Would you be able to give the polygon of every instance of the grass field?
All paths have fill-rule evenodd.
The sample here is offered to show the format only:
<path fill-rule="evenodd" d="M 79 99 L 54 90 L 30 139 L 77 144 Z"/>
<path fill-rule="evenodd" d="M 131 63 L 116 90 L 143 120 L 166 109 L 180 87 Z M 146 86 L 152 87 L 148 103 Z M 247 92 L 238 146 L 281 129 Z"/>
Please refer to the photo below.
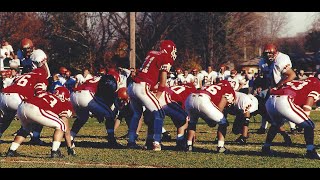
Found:
<path fill-rule="evenodd" d="M 218 154 L 214 153 L 216 146 L 212 141 L 214 140 L 217 128 L 209 128 L 203 121 L 199 121 L 197 128 L 197 139 L 195 145 L 196 152 L 180 152 L 174 151 L 176 131 L 171 119 L 166 118 L 165 123 L 165 127 L 171 134 L 173 138 L 171 142 L 163 142 L 164 147 L 162 151 L 157 152 L 142 150 L 120 149 L 110 149 L 106 148 L 106 137 L 104 125 L 98 123 L 96 119 L 91 118 L 80 131 L 76 139 L 76 157 L 67 156 L 66 147 L 62 144 L 61 150 L 65 157 L 60 159 L 49 159 L 51 146 L 50 144 L 53 130 L 45 127 L 41 135 L 41 139 L 48 143 L 48 146 L 36 146 L 27 144 L 30 138 L 27 138 L 25 143 L 21 145 L 17 151 L 22 156 L 11 158 L 6 158 L 5 153 L 10 146 L 14 137 L 11 134 L 15 132 L 20 126 L 19 121 L 14 121 L 3 136 L 4 143 L 0 145 L 0 154 L 1 152 L 0 165 L 1 168 L 97 168 L 319 168 L 320 164 L 318 160 L 304 159 L 305 149 L 303 134 L 292 135 L 293 147 L 282 147 L 283 138 L 279 135 L 276 136 L 272 149 L 276 151 L 275 157 L 266 157 L 261 155 L 261 149 L 266 135 L 260 135 L 255 133 L 259 127 L 260 123 L 260 116 L 258 115 L 254 123 L 253 117 L 249 127 L 250 136 L 248 140 L 248 145 L 243 146 L 235 143 L 234 141 L 238 136 L 231 133 L 231 130 L 234 117 L 229 115 L 228 119 L 230 123 L 227 134 L 225 146 L 231 151 L 229 154 Z M 315 143 L 317 148 L 319 148 L 320 140 L 320 111 L 313 111 L 311 116 L 316 125 L 315 134 Z M 118 140 L 122 145 L 126 145 L 127 140 L 118 138 L 126 133 L 127 129 L 124 121 L 116 133 Z M 146 127 L 143 126 L 137 143 L 142 146 L 145 141 Z M 287 122 L 285 126 L 289 130 Z"/>

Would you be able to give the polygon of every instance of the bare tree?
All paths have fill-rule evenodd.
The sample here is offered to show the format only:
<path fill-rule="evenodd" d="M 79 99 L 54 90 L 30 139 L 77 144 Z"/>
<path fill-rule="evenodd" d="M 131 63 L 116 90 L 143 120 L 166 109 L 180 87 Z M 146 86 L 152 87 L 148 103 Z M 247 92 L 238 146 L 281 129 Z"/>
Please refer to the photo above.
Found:
<path fill-rule="evenodd" d="M 289 17 L 287 12 L 265 12 L 266 27 L 268 31 L 267 32 L 269 36 L 270 41 L 274 41 L 278 38 L 281 33 L 282 32 L 286 30 L 286 27 L 289 21 Z"/>

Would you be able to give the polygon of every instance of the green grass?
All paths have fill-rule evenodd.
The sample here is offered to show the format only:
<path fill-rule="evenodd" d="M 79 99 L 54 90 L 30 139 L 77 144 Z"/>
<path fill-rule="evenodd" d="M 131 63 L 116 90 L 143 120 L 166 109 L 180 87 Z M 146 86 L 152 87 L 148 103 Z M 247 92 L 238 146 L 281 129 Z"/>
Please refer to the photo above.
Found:
<path fill-rule="evenodd" d="M 164 150 L 157 152 L 141 150 L 122 149 L 120 150 L 106 148 L 106 136 L 104 124 L 99 124 L 96 119 L 91 118 L 80 131 L 76 140 L 76 148 L 77 156 L 73 157 L 67 156 L 66 147 L 62 144 L 61 150 L 65 157 L 60 159 L 53 159 L 49 158 L 51 145 L 45 146 L 40 146 L 28 145 L 29 137 L 25 140 L 27 141 L 19 147 L 18 152 L 21 156 L 12 158 L 6 158 L 5 153 L 10 146 L 14 137 L 11 134 L 15 132 L 20 126 L 19 121 L 14 121 L 9 128 L 4 134 L 2 138 L 5 142 L 0 145 L 1 160 L 0 167 L 5 168 L 110 168 L 158 168 L 162 167 L 169 168 L 259 168 L 319 168 L 320 164 L 318 160 L 304 159 L 305 149 L 303 134 L 292 135 L 293 147 L 282 147 L 283 138 L 279 135 L 276 136 L 272 149 L 276 151 L 275 157 L 267 157 L 260 155 L 261 147 L 265 139 L 265 135 L 260 135 L 255 133 L 260 125 L 260 116 L 258 115 L 255 123 L 253 119 L 249 127 L 250 136 L 248 140 L 248 145 L 242 146 L 233 142 L 238 136 L 231 133 L 231 130 L 234 117 L 230 116 L 228 117 L 230 124 L 227 135 L 225 146 L 232 151 L 228 154 L 219 154 L 213 153 L 217 145 L 212 143 L 215 137 L 217 127 L 213 128 L 209 128 L 204 122 L 200 120 L 197 129 L 197 137 L 195 145 L 196 152 L 179 152 L 172 150 L 175 145 L 175 140 L 168 142 L 163 142 L 164 146 Z M 315 134 L 315 145 L 320 144 L 320 111 L 314 111 L 311 116 L 316 125 Z M 118 137 L 126 134 L 127 129 L 124 121 L 116 132 L 117 139 L 121 144 L 126 145 L 127 141 Z M 41 139 L 50 144 L 53 130 L 45 127 L 41 135 Z M 172 135 L 174 139 L 176 134 L 174 125 L 170 119 L 166 118 L 165 123 L 165 127 Z M 142 146 L 145 140 L 146 128 L 147 127 L 143 126 L 137 143 Z M 286 122 L 285 126 L 288 131 L 289 127 Z"/>

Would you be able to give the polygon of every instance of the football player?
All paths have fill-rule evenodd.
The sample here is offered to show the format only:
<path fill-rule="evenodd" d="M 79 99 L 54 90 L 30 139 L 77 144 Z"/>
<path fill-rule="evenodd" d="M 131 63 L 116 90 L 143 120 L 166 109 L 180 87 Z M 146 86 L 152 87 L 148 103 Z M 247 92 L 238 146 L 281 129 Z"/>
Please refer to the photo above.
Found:
<path fill-rule="evenodd" d="M 196 125 L 200 116 L 210 126 L 208 127 L 213 127 L 217 124 L 219 124 L 218 131 L 218 144 L 216 152 L 221 153 L 226 153 L 227 151 L 224 145 L 224 141 L 226 134 L 227 127 L 228 123 L 223 113 L 224 108 L 234 103 L 236 97 L 235 92 L 227 80 L 223 80 L 215 85 L 207 86 L 200 90 L 198 90 L 190 95 L 188 97 L 185 103 L 186 110 L 190 118 L 190 121 L 188 127 L 188 139 L 187 143 L 189 151 L 193 151 L 193 139 L 196 132 Z"/>
<path fill-rule="evenodd" d="M 152 113 L 152 118 L 154 122 L 154 135 L 153 150 L 158 151 L 162 150 L 160 145 L 161 139 L 163 122 L 165 113 L 161 107 L 158 99 L 162 95 L 164 90 L 165 90 L 167 77 L 172 65 L 177 56 L 176 53 L 176 46 L 173 41 L 169 40 L 165 40 L 160 43 L 160 51 L 150 51 L 147 55 L 143 64 L 133 79 L 133 83 L 128 86 L 128 91 L 131 102 L 130 105 L 133 115 L 130 124 L 129 134 L 129 138 L 127 146 L 129 148 L 141 148 L 136 145 L 136 132 L 138 125 L 140 117 L 141 118 L 143 110 L 143 106 Z M 150 89 L 150 87 L 154 87 L 159 82 L 157 93 L 153 94 Z"/>
<path fill-rule="evenodd" d="M 71 148 L 71 140 L 69 127 L 68 122 L 68 118 L 70 118 L 72 114 L 72 106 L 70 102 L 70 94 L 68 90 L 64 87 L 59 87 L 55 89 L 54 93 L 43 91 L 38 95 L 24 100 L 18 108 L 17 113 L 18 117 L 20 120 L 22 127 L 18 132 L 6 155 L 8 157 L 13 157 L 18 155 L 16 151 L 20 145 L 25 139 L 27 135 L 31 132 L 33 123 L 36 123 L 56 129 L 55 130 L 53 135 L 53 139 L 51 153 L 51 158 L 63 157 L 59 149 L 62 139 L 65 133 L 67 145 L 69 155 L 75 155 L 75 152 L 73 148 Z"/>
<path fill-rule="evenodd" d="M 266 109 L 270 117 L 271 125 L 267 135 L 266 140 L 262 148 L 262 153 L 269 155 L 273 153 L 270 149 L 271 144 L 274 138 L 277 133 L 279 127 L 283 125 L 284 119 L 286 119 L 296 124 L 304 129 L 304 136 L 307 150 L 306 155 L 307 158 L 316 159 L 320 159 L 320 155 L 316 152 L 314 144 L 314 128 L 315 126 L 310 117 L 311 108 L 320 98 L 320 83 L 319 78 L 311 77 L 303 81 L 294 80 L 290 82 L 286 82 L 282 87 L 274 88 L 271 90 L 270 95 L 266 103 Z"/>
<path fill-rule="evenodd" d="M 47 89 L 48 82 L 47 78 L 51 75 L 47 63 L 47 56 L 42 50 L 38 49 L 36 50 L 32 50 L 32 54 L 30 56 L 31 61 L 32 59 L 34 69 L 30 72 L 22 75 L 16 78 L 15 79 L 12 85 L 7 87 L 2 90 L 0 97 L 0 114 L 1 112 L 0 121 L 0 138 L 3 133 L 8 127 L 14 118 L 16 114 L 19 105 L 24 99 L 28 99 Z M 28 41 L 29 45 L 31 43 Z"/>
<path fill-rule="evenodd" d="M 107 146 L 111 148 L 121 148 L 122 146 L 116 142 L 114 134 L 114 121 L 116 114 L 115 115 L 116 110 L 112 110 L 111 108 L 116 98 L 116 93 L 120 79 L 119 75 L 117 71 L 113 69 L 109 69 L 107 73 L 100 77 L 95 77 L 86 81 L 81 85 L 74 89 L 74 92 L 71 93 L 71 101 L 77 116 L 71 130 L 72 141 L 80 130 L 82 126 L 86 123 L 89 117 L 89 112 L 92 112 L 96 117 L 101 124 L 106 118 L 105 125 L 108 136 L 107 137 L 108 142 Z"/>

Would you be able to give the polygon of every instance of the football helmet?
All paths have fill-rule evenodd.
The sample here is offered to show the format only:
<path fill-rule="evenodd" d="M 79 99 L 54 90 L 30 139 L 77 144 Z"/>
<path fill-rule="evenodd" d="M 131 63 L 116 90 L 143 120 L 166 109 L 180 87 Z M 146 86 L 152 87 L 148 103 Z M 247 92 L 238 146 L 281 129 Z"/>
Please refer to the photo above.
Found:
<path fill-rule="evenodd" d="M 70 101 L 70 94 L 69 90 L 65 87 L 61 86 L 59 86 L 56 88 L 55 89 L 53 93 L 54 94 L 58 97 L 59 97 L 59 98 L 62 102 L 66 101 Z"/>
<path fill-rule="evenodd" d="M 176 46 L 173 41 L 169 40 L 163 40 L 160 44 L 160 51 L 167 54 L 170 54 L 172 59 L 175 60 L 177 56 L 176 53 L 177 51 Z"/>
<path fill-rule="evenodd" d="M 23 54 L 24 59 L 25 58 L 29 58 L 31 55 L 33 51 L 34 45 L 33 47 L 33 42 L 29 39 L 27 38 L 25 38 L 21 40 L 21 44 L 19 45 L 22 47 L 20 47 Z"/>
<path fill-rule="evenodd" d="M 266 44 L 264 48 L 263 54 L 266 59 L 270 61 L 274 61 L 276 55 L 278 51 L 277 50 L 276 46 L 273 44 Z"/>
<path fill-rule="evenodd" d="M 117 95 L 119 99 L 124 101 L 128 102 L 129 98 L 127 91 L 127 88 L 125 87 L 121 87 L 123 88 L 119 88 L 117 92 Z"/>

